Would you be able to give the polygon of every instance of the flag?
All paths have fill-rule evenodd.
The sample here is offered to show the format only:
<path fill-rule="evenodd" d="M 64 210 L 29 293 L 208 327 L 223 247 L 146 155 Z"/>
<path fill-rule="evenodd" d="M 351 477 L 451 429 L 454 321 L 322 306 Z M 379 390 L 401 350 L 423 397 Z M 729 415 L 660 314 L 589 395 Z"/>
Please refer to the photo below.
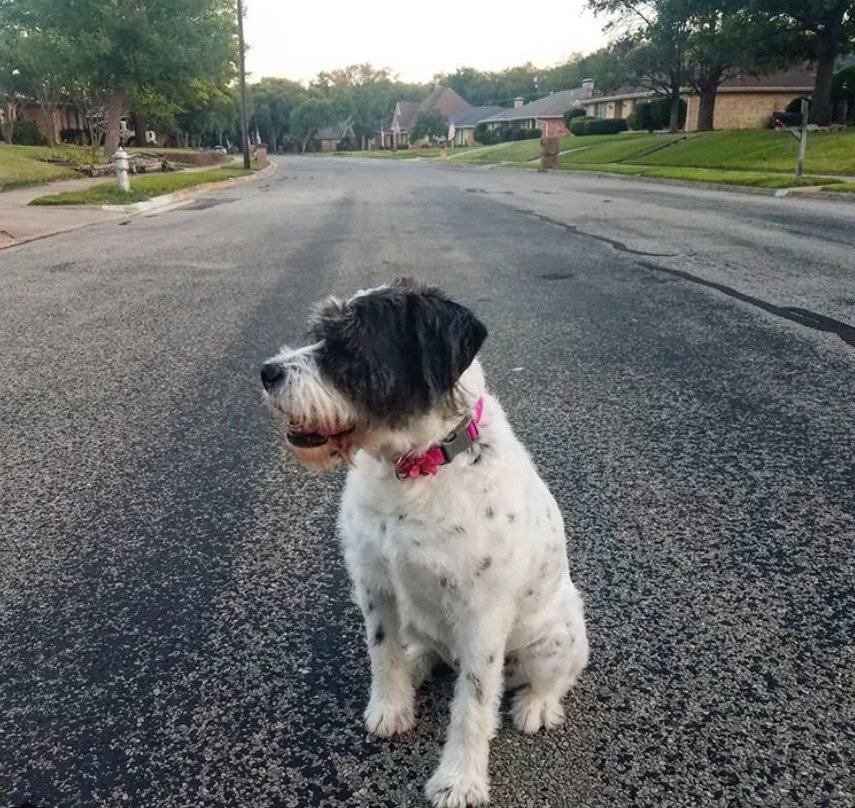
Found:
<path fill-rule="evenodd" d="M 456 129 L 452 121 L 449 127 L 448 132 L 447 138 L 448 142 L 453 142 L 456 133 Z"/>

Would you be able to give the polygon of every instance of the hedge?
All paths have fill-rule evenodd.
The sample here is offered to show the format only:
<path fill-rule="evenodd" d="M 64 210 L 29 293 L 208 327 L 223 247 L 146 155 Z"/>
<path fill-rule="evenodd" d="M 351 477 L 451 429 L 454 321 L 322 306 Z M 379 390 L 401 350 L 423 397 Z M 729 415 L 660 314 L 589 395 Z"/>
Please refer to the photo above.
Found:
<path fill-rule="evenodd" d="M 577 136 L 593 135 L 614 134 L 627 131 L 628 127 L 626 119 L 620 118 L 614 118 L 600 119 L 585 117 L 574 119 L 571 123 L 570 129 L 571 133 Z"/>
<path fill-rule="evenodd" d="M 647 102 L 642 102 L 636 105 L 634 110 L 626 119 L 631 130 L 640 131 L 644 130 L 651 131 L 670 128 L 671 100 L 666 97 L 659 97 Z M 680 99 L 680 110 L 678 122 L 678 128 L 682 129 L 685 124 L 687 109 L 687 104 L 684 99 Z"/>

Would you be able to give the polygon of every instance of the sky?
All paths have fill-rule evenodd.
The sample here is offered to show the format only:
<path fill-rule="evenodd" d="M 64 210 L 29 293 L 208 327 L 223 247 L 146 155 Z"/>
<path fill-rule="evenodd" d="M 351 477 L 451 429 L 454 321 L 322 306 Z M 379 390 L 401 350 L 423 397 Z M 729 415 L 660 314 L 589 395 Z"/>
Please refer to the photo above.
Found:
<path fill-rule="evenodd" d="M 252 82 L 268 75 L 307 82 L 319 72 L 367 61 L 377 67 L 389 67 L 405 81 L 428 82 L 436 72 L 452 72 L 461 65 L 488 71 L 530 62 L 545 67 L 565 60 L 575 52 L 589 53 L 605 43 L 600 21 L 585 9 L 585 0 L 542 0 L 526 3 L 503 0 L 461 0 L 457 4 L 406 0 L 392 3 L 339 0 L 312 1 L 246 0 L 245 36 L 248 44 L 247 67 Z"/>

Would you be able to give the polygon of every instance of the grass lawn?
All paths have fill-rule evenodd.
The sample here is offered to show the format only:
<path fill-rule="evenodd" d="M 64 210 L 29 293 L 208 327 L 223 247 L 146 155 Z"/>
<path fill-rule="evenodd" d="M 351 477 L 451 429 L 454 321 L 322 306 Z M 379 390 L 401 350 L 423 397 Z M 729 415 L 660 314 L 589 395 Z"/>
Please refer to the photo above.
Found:
<path fill-rule="evenodd" d="M 673 167 L 655 167 L 640 165 L 616 164 L 612 163 L 603 165 L 591 164 L 567 165 L 562 167 L 572 170 L 593 171 L 633 176 L 643 176 L 670 179 L 777 189 L 804 186 L 821 186 L 841 182 L 827 177 L 805 176 L 797 180 L 791 175 L 777 173 Z"/>
<path fill-rule="evenodd" d="M 588 144 L 595 136 L 573 138 L 568 148 L 573 150 L 559 156 L 559 165 L 569 165 L 591 163 L 601 164 L 634 161 L 647 154 L 657 152 L 678 140 L 685 135 L 669 135 L 640 133 L 636 134 L 615 136 L 597 136 L 597 142 Z"/>
<path fill-rule="evenodd" d="M 515 141 L 487 146 L 471 150 L 465 154 L 454 158 L 454 163 L 469 164 L 492 164 L 502 162 L 522 162 L 538 158 L 541 150 L 540 141 L 536 139 L 532 140 Z"/>
<path fill-rule="evenodd" d="M 823 190 L 840 193 L 855 194 L 855 183 L 849 182 L 845 183 L 840 183 L 835 185 L 824 187 Z"/>
<path fill-rule="evenodd" d="M 31 205 L 85 205 L 130 204 L 198 185 L 208 183 L 219 182 L 252 173 L 244 170 L 239 162 L 227 167 L 195 172 L 182 172 L 146 175 L 131 178 L 131 191 L 127 193 L 121 192 L 113 181 L 96 185 L 84 190 L 68 192 L 40 197 L 32 201 Z"/>
<path fill-rule="evenodd" d="M 81 176 L 77 172 L 71 169 L 42 161 L 40 158 L 46 155 L 50 150 L 43 147 L 31 147 L 0 144 L 0 191 L 5 191 L 14 188 L 57 180 L 73 178 Z"/>
<path fill-rule="evenodd" d="M 756 131 L 741 131 L 704 134 L 637 160 L 640 164 L 664 166 L 682 166 L 788 172 L 794 170 L 798 143 L 789 133 L 769 130 Z M 804 171 L 816 174 L 825 173 L 847 175 L 855 175 L 855 131 L 845 132 L 817 132 L 809 134 Z"/>

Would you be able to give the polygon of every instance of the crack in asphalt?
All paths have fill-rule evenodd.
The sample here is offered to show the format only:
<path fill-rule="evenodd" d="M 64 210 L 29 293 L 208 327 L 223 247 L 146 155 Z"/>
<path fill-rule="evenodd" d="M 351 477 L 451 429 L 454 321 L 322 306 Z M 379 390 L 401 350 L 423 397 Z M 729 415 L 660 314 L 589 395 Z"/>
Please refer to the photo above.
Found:
<path fill-rule="evenodd" d="M 687 272 L 647 262 L 637 262 L 638 265 L 648 270 L 665 273 L 699 285 L 714 289 L 728 296 L 777 316 L 816 330 L 835 334 L 848 345 L 855 347 L 855 326 L 800 307 L 780 306 L 742 292 L 724 284 L 704 279 Z"/>
<path fill-rule="evenodd" d="M 727 285 L 705 279 L 684 271 L 663 266 L 649 262 L 639 261 L 637 265 L 653 271 L 665 273 L 699 285 L 714 289 L 728 296 L 782 318 L 815 330 L 835 334 L 844 342 L 855 348 L 855 326 L 801 307 L 787 306 L 780 306 L 739 291 Z M 569 232 L 611 245 L 617 251 L 637 256 L 671 258 L 678 257 L 679 253 L 655 253 L 636 250 L 617 240 L 604 236 L 583 231 L 576 226 L 527 209 L 521 212 L 541 221 L 561 227 Z"/>
<path fill-rule="evenodd" d="M 638 250 L 632 248 L 620 241 L 604 236 L 583 231 L 576 226 L 530 210 L 520 210 L 519 212 L 526 214 L 536 219 L 565 229 L 569 232 L 607 244 L 620 252 L 643 257 L 658 257 L 667 258 L 678 257 L 680 253 L 657 253 Z"/>

